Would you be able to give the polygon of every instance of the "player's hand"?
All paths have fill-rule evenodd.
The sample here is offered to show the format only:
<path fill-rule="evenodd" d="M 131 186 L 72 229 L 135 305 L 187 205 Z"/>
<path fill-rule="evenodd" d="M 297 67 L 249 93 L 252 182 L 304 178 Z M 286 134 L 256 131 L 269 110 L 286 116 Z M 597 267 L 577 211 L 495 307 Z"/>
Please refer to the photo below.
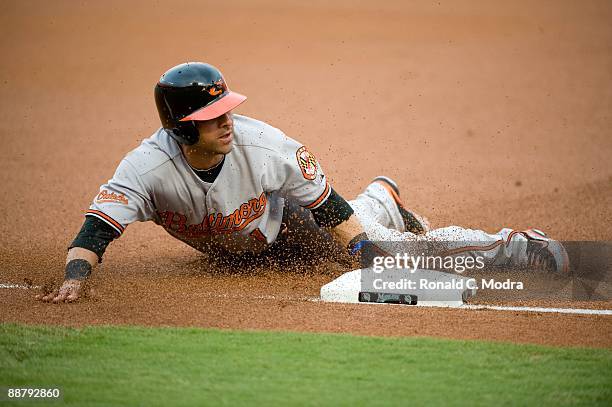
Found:
<path fill-rule="evenodd" d="M 36 296 L 36 299 L 46 302 L 60 303 L 65 302 L 74 302 L 81 296 L 81 292 L 84 284 L 84 280 L 68 279 L 70 280 L 65 280 L 59 290 L 55 290 L 48 294 L 40 294 Z"/>

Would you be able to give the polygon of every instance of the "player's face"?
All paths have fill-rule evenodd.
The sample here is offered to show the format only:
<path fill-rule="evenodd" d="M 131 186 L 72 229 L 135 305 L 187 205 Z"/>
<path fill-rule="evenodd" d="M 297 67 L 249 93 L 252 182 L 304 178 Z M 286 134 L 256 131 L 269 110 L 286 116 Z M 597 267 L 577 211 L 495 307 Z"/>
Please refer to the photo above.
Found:
<path fill-rule="evenodd" d="M 232 150 L 233 136 L 233 123 L 232 114 L 231 111 L 214 119 L 205 121 L 197 121 L 196 125 L 199 132 L 199 140 L 194 146 L 209 153 L 216 154 L 227 154 Z"/>

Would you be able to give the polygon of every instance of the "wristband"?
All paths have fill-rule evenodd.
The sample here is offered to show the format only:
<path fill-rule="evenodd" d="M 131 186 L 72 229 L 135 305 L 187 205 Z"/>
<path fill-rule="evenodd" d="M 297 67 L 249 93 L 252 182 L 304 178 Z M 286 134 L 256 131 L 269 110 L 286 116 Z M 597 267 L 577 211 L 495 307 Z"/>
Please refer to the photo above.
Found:
<path fill-rule="evenodd" d="M 66 266 L 65 271 L 65 280 L 73 279 L 76 280 L 84 280 L 90 275 L 92 271 L 92 267 L 90 263 L 83 259 L 74 259 L 69 262 Z"/>
<path fill-rule="evenodd" d="M 354 255 L 361 251 L 366 244 L 367 246 L 367 242 L 371 243 L 368 239 L 367 233 L 363 232 L 351 239 L 351 240 L 347 246 L 347 247 L 349 254 Z"/>
<path fill-rule="evenodd" d="M 371 241 L 365 233 L 362 233 L 352 239 L 347 248 L 350 255 L 357 257 L 362 267 L 371 267 L 375 258 L 376 257 L 386 257 L 390 255 L 383 249 L 379 247 Z"/>
<path fill-rule="evenodd" d="M 351 255 L 356 255 L 356 254 L 361 252 L 363 248 L 367 246 L 372 244 L 372 242 L 368 240 L 362 240 L 353 245 L 353 246 L 349 251 Z"/>

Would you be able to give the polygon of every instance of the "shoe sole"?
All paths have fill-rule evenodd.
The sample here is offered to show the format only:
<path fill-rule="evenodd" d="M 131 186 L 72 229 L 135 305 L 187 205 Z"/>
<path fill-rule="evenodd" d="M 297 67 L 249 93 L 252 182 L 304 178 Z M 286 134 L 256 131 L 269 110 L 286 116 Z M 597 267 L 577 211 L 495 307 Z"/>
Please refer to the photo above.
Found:
<path fill-rule="evenodd" d="M 544 249 L 551 253 L 555 261 L 556 268 L 555 272 L 561 274 L 569 274 L 569 258 L 567 252 L 561 243 L 555 240 L 547 238 L 546 245 Z"/>
<path fill-rule="evenodd" d="M 569 257 L 565 248 L 560 242 L 550 238 L 543 232 L 537 229 L 532 228 L 522 231 L 515 231 L 511 232 L 507 239 L 508 243 L 514 234 L 521 234 L 528 239 L 534 240 L 542 242 L 546 242 L 545 250 L 549 251 L 553 256 L 557 265 L 557 270 L 554 272 L 561 274 L 568 274 L 570 264 Z M 561 265 L 559 268 L 559 262 Z"/>

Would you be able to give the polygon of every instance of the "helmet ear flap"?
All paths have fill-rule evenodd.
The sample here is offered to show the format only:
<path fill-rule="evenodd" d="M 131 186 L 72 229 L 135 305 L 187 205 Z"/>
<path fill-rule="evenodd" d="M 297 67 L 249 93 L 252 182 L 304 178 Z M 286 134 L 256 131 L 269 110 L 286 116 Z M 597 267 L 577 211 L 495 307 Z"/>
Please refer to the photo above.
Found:
<path fill-rule="evenodd" d="M 198 131 L 194 121 L 189 121 L 187 122 L 181 122 L 175 127 L 171 129 L 165 129 L 168 134 L 180 144 L 191 145 L 195 144 L 199 139 L 199 131 Z"/>

